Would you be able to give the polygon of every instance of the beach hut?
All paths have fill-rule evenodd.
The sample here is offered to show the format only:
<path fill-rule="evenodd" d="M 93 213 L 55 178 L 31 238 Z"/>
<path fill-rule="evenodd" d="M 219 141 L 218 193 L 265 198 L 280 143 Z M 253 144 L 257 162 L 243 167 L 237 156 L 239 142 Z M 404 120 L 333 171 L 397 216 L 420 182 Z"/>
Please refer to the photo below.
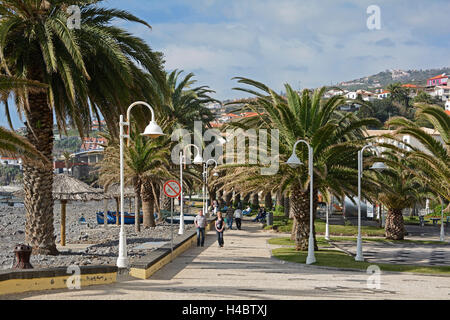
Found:
<path fill-rule="evenodd" d="M 61 237 L 61 246 L 65 246 L 66 238 L 66 206 L 69 201 L 100 201 L 104 199 L 103 190 L 91 187 L 85 183 L 66 174 L 59 174 L 54 177 L 53 186 L 53 200 L 59 200 L 61 204 L 61 231 L 60 229 Z"/>
<path fill-rule="evenodd" d="M 61 202 L 61 215 L 60 228 L 61 240 L 60 242 L 61 246 L 65 246 L 66 242 L 66 206 L 69 201 L 101 201 L 104 197 L 103 189 L 98 189 L 91 187 L 85 183 L 73 177 L 66 174 L 59 174 L 54 176 L 53 183 L 53 199 Z M 20 197 L 24 197 L 24 193 L 23 189 L 14 193 L 15 196 Z"/>

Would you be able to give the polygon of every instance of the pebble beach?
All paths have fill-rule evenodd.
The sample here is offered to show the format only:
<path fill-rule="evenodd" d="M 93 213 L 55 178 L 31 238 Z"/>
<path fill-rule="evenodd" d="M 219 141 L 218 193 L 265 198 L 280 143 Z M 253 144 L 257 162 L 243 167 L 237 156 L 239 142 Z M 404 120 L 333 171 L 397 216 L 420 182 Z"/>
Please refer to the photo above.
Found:
<path fill-rule="evenodd" d="M 90 265 L 115 265 L 118 255 L 119 235 L 120 227 L 115 225 L 108 225 L 105 229 L 104 225 L 98 225 L 95 212 L 102 211 L 102 203 L 94 202 L 78 202 L 68 203 L 66 207 L 66 247 L 60 247 L 60 203 L 55 201 L 54 210 L 54 233 L 56 237 L 56 242 L 60 255 L 56 256 L 32 255 L 30 261 L 34 269 L 77 265 L 81 266 Z M 12 267 L 15 259 L 14 248 L 17 244 L 25 244 L 25 208 L 18 206 L 11 207 L 6 205 L 0 205 L 0 270 L 6 270 Z M 153 228 L 144 229 L 141 225 L 141 232 L 136 233 L 134 225 L 126 225 L 128 258 L 133 261 L 141 258 L 164 242 L 171 242 L 171 227 L 169 223 L 164 222 Z M 175 240 L 178 235 L 178 225 L 173 224 L 173 236 Z M 78 220 L 83 215 L 86 220 L 86 224 L 80 224 Z M 147 245 L 142 249 L 142 244 L 155 243 L 154 247 Z M 193 225 L 185 224 L 187 231 L 193 228 Z"/>

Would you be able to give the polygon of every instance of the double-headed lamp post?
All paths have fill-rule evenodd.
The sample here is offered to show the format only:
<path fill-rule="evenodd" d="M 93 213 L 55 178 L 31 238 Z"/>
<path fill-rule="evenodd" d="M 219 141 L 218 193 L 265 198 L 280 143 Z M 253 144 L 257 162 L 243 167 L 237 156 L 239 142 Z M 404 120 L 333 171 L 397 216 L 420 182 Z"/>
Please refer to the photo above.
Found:
<path fill-rule="evenodd" d="M 293 168 L 297 168 L 299 166 L 303 164 L 297 156 L 296 153 L 296 148 L 299 143 L 305 143 L 308 147 L 308 159 L 310 182 L 310 228 L 308 246 L 308 253 L 307 257 L 306 264 L 312 264 L 316 262 L 314 250 L 313 222 L 313 149 L 307 141 L 300 140 L 295 143 L 293 148 L 293 152 L 291 156 L 286 163 Z"/>
<path fill-rule="evenodd" d="M 374 148 L 379 156 L 379 151 L 372 145 L 365 145 L 358 153 L 358 229 L 356 257 L 355 258 L 356 261 L 364 261 L 363 253 L 362 248 L 361 222 L 361 180 L 363 172 L 363 154 L 366 148 Z M 386 165 L 382 162 L 376 162 L 372 165 L 371 169 L 380 172 L 386 169 Z"/>
<path fill-rule="evenodd" d="M 194 159 L 193 163 L 196 164 L 201 164 L 203 163 L 203 159 L 200 150 L 196 145 L 192 144 L 187 144 L 180 152 L 180 184 L 181 188 L 180 199 L 180 219 L 179 225 L 180 223 L 178 235 L 179 234 L 180 235 L 184 234 L 184 230 L 185 228 L 184 223 L 183 204 L 183 161 L 185 157 L 186 149 L 193 146 L 197 151 L 197 155 Z M 184 161 L 185 164 L 187 162 L 185 161 Z"/>
<path fill-rule="evenodd" d="M 204 214 L 207 215 L 208 213 L 208 166 L 210 162 L 216 163 L 215 164 L 215 168 L 217 168 L 218 164 L 216 160 L 214 159 L 210 159 L 205 162 L 204 167 L 203 175 L 204 181 L 204 188 L 203 195 L 204 193 L 203 210 Z M 218 176 L 217 172 L 212 175 L 217 176 Z"/>
<path fill-rule="evenodd" d="M 124 138 L 127 138 L 129 143 L 131 129 L 130 122 L 130 113 L 132 108 L 137 105 L 143 105 L 149 108 L 152 116 L 149 124 L 142 135 L 154 138 L 164 135 L 160 126 L 156 123 L 154 110 L 150 105 L 144 102 L 139 101 L 130 105 L 127 111 L 127 115 L 126 122 L 123 121 L 123 115 L 120 115 L 120 120 L 119 124 L 120 130 L 120 200 L 121 222 L 119 241 L 119 256 L 117 260 L 117 268 L 126 268 L 128 265 L 126 236 L 126 232 L 124 228 L 124 154 Z M 128 126 L 128 134 L 124 135 L 124 126 Z M 135 215 L 135 219 L 139 219 L 139 211 Z"/>

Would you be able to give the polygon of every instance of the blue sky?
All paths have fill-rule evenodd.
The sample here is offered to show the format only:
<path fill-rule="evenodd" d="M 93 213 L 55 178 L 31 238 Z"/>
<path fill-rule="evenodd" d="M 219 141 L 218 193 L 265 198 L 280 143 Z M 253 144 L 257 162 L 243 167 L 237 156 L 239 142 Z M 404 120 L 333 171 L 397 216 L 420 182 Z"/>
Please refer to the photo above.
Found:
<path fill-rule="evenodd" d="M 199 84 L 208 85 L 217 92 L 215 97 L 221 99 L 241 97 L 242 93 L 231 90 L 238 84 L 230 78 L 237 76 L 249 77 L 267 84 L 276 90 L 281 92 L 284 83 L 290 83 L 294 88 L 317 87 L 370 75 L 389 69 L 424 69 L 446 67 L 450 65 L 450 29 L 448 25 L 448 13 L 450 9 L 450 0 L 346 0 L 183 0 L 106 0 L 105 6 L 127 10 L 152 24 L 152 31 L 138 24 L 117 22 L 121 26 L 146 40 L 153 49 L 164 52 L 167 70 L 179 69 L 195 73 Z M 381 30 L 368 30 L 366 23 L 369 16 L 366 12 L 369 5 L 378 5 L 381 10 Z M 2 106 L 0 108 L 0 125 L 5 125 Z"/>

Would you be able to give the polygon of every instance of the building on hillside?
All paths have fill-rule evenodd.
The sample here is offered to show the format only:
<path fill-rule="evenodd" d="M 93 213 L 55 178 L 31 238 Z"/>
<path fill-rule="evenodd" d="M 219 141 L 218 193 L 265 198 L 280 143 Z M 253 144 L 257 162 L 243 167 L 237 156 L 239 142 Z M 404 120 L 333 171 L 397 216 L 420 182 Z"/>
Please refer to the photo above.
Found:
<path fill-rule="evenodd" d="M 0 164 L 2 165 L 9 166 L 13 166 L 20 167 L 21 170 L 22 168 L 22 159 L 13 157 L 1 156 L 0 157 Z"/>
<path fill-rule="evenodd" d="M 441 86 L 446 86 L 448 83 L 448 74 L 447 76 L 444 72 L 443 74 L 433 77 L 427 80 L 427 85 L 428 87 Z"/>
<path fill-rule="evenodd" d="M 450 116 L 450 100 L 447 100 L 445 105 L 445 109 L 446 113 Z"/>
<path fill-rule="evenodd" d="M 443 86 L 436 86 L 433 91 L 430 92 L 431 95 L 440 99 L 443 101 L 448 101 L 450 98 L 450 86 L 446 85 L 447 86 L 441 85 Z"/>
<path fill-rule="evenodd" d="M 416 97 L 421 90 L 422 92 L 425 88 L 423 86 L 419 86 L 414 84 L 403 84 L 402 87 L 405 88 L 409 89 L 409 96 L 412 98 Z"/>
<path fill-rule="evenodd" d="M 358 95 L 356 91 L 351 91 L 345 94 L 345 98 L 354 100 L 356 99 Z"/>
<path fill-rule="evenodd" d="M 390 91 L 384 90 L 381 91 L 381 92 L 377 94 L 377 98 L 380 99 L 384 99 L 388 98 L 391 94 Z"/>
<path fill-rule="evenodd" d="M 84 138 L 81 146 L 80 151 L 84 152 L 85 151 L 93 151 L 104 150 L 105 145 L 106 147 L 107 140 L 104 138 L 97 138 L 93 137 L 91 138 Z"/>
<path fill-rule="evenodd" d="M 345 90 L 344 90 L 336 88 L 334 89 L 329 90 L 324 94 L 324 98 L 330 98 L 334 96 L 341 95 L 343 95 L 347 93 L 349 91 Z"/>
<path fill-rule="evenodd" d="M 358 90 L 356 91 L 357 95 L 360 95 L 363 101 L 373 101 L 376 97 L 376 95 L 372 92 L 364 90 Z"/>
<path fill-rule="evenodd" d="M 378 143 L 386 143 L 395 145 L 397 147 L 410 151 L 410 147 L 404 144 L 407 144 L 424 152 L 429 154 L 425 147 L 416 139 L 410 135 L 406 134 L 399 134 L 395 135 L 396 130 L 367 130 L 366 136 L 371 137 Z M 436 140 L 443 144 L 443 140 L 438 131 L 433 129 L 422 127 L 421 129 L 432 136 Z M 403 142 L 395 141 L 384 136 L 387 135 L 393 135 L 398 139 Z M 379 152 L 384 152 L 386 148 L 380 148 Z"/>
<path fill-rule="evenodd" d="M 99 162 L 103 160 L 104 155 L 103 154 L 103 150 L 93 150 L 91 151 L 79 152 L 71 155 L 71 161 L 69 165 L 71 167 L 71 171 L 73 176 L 78 179 L 83 179 L 87 178 L 92 171 L 96 170 L 95 167 Z"/>
<path fill-rule="evenodd" d="M 97 131 L 104 130 L 106 127 L 106 121 L 104 120 L 98 121 L 96 120 L 92 122 L 91 131 Z"/>

